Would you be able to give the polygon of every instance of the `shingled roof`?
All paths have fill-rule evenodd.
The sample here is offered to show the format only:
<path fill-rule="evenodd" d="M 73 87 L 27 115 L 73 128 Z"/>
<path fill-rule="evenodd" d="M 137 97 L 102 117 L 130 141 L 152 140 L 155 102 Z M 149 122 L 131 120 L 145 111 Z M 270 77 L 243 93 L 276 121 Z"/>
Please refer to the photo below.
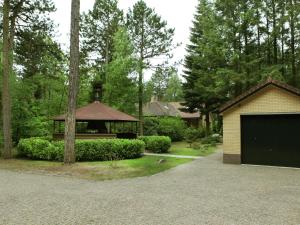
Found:
<path fill-rule="evenodd" d="M 154 101 L 149 103 L 148 103 L 145 105 L 143 109 L 146 116 L 167 116 L 180 117 L 184 119 L 188 119 L 199 118 L 200 116 L 199 112 L 191 113 L 181 111 L 180 109 L 184 107 L 179 103 L 181 102 L 168 102 Z"/>
<path fill-rule="evenodd" d="M 139 120 L 127 114 L 114 109 L 98 101 L 96 101 L 84 107 L 76 109 L 76 120 L 81 121 L 89 121 L 93 120 L 106 121 L 130 121 L 135 122 L 139 121 Z M 65 119 L 65 115 L 59 115 L 59 116 L 52 118 L 56 121 L 64 121 Z"/>
<path fill-rule="evenodd" d="M 256 93 L 261 90 L 269 86 L 274 86 L 278 88 L 282 89 L 298 96 L 300 96 L 300 90 L 283 82 L 271 79 L 270 77 L 269 79 L 255 86 L 237 97 L 229 101 L 222 106 L 220 107 L 219 112 L 221 113 L 227 110 L 240 102 Z"/>

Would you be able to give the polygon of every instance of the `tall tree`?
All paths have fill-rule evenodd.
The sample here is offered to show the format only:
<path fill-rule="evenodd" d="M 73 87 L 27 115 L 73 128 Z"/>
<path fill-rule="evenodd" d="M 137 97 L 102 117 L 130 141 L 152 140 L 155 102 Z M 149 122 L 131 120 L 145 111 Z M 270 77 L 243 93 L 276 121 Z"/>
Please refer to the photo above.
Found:
<path fill-rule="evenodd" d="M 137 97 L 136 74 L 135 75 L 136 67 L 136 61 L 133 54 L 133 46 L 129 37 L 127 31 L 124 27 L 120 27 L 115 35 L 113 44 L 114 48 L 112 61 L 108 64 L 107 71 L 108 72 L 106 82 L 104 86 L 104 101 L 113 106 L 119 110 L 129 113 L 134 114 L 136 113 L 135 106 L 137 102 Z"/>
<path fill-rule="evenodd" d="M 221 35 L 216 28 L 217 23 L 213 6 L 208 0 L 202 0 L 199 4 L 191 32 L 190 43 L 187 48 L 188 53 L 185 60 L 185 73 L 184 77 L 186 81 L 183 85 L 185 104 L 184 104 L 188 109 L 191 112 L 198 110 L 203 115 L 205 115 L 206 123 L 206 134 L 210 134 L 210 113 L 216 109 L 222 101 L 222 95 L 220 91 L 219 84 L 222 77 L 218 77 L 218 69 L 225 66 L 225 56 L 223 50 L 224 47 Z"/>
<path fill-rule="evenodd" d="M 3 127 L 4 143 L 4 147 L 2 156 L 7 159 L 12 157 L 12 149 L 11 151 L 12 146 L 11 125 L 11 110 L 10 87 L 9 83 L 10 79 L 10 74 L 12 71 L 11 51 L 12 45 L 12 37 L 9 31 L 9 22 L 10 4 L 10 0 L 4 0 L 3 7 L 3 47 L 2 66 L 3 70 L 2 89 L 2 107 Z"/>
<path fill-rule="evenodd" d="M 183 99 L 183 93 L 181 81 L 176 71 L 174 71 L 171 76 L 169 80 L 168 81 L 166 92 L 164 98 L 165 101 L 170 102 L 175 102 L 182 101 Z"/>
<path fill-rule="evenodd" d="M 157 67 L 155 71 L 151 78 L 152 83 L 153 87 L 153 94 L 159 102 L 163 100 L 166 93 L 167 86 L 171 75 L 174 69 L 175 68 L 165 68 Z"/>
<path fill-rule="evenodd" d="M 105 83 L 107 73 L 105 71 L 107 63 L 111 62 L 113 55 L 113 38 L 119 27 L 122 23 L 123 17 L 123 12 L 118 7 L 118 0 L 96 0 L 92 9 L 82 16 L 82 23 L 81 34 L 83 45 L 82 49 L 85 55 L 86 62 L 90 68 L 94 68 L 97 74 L 100 74 L 102 83 Z"/>
<path fill-rule="evenodd" d="M 172 45 L 173 37 L 174 33 L 174 29 L 167 28 L 167 22 L 163 21 L 161 17 L 157 15 L 154 9 L 148 7 L 144 1 L 140 0 L 133 7 L 133 9 L 128 11 L 127 18 L 127 24 L 129 32 L 135 48 L 135 51 L 138 56 L 138 75 L 139 73 L 138 82 L 138 95 L 139 99 L 138 103 L 139 107 L 140 133 L 140 135 L 143 135 L 143 91 L 144 93 L 143 76 L 144 70 L 150 66 L 150 59 L 159 56 L 168 54 Z"/>
<path fill-rule="evenodd" d="M 65 141 L 64 164 L 71 164 L 75 162 L 75 132 L 76 126 L 75 128 L 76 122 L 75 116 L 76 106 L 76 102 L 78 90 L 79 76 L 79 33 L 80 11 L 80 0 L 72 0 L 71 9 L 71 27 L 70 50 L 70 64 L 69 71 L 70 69 L 69 78 L 69 87 L 68 102 L 66 118 L 65 125 Z"/>

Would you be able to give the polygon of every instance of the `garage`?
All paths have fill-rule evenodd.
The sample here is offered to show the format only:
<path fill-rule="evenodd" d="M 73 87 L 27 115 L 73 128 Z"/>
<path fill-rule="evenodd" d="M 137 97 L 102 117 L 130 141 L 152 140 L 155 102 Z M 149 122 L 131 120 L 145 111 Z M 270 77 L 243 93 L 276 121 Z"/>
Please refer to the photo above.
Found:
<path fill-rule="evenodd" d="M 220 109 L 220 113 L 223 118 L 223 162 L 225 163 L 262 165 L 292 167 L 300 167 L 300 90 L 279 81 L 269 79 L 261 83 L 223 105 Z"/>
<path fill-rule="evenodd" d="M 299 137 L 300 131 L 300 114 L 282 114 L 280 115 L 241 115 L 241 130 L 242 140 L 241 163 L 246 164 L 268 165 L 275 166 L 300 167 L 300 141 Z"/>

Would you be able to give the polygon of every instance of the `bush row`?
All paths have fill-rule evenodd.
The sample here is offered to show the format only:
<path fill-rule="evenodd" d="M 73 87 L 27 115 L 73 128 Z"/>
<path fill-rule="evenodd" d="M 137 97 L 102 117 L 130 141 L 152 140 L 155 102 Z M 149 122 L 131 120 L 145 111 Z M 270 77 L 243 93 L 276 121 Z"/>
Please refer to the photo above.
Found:
<path fill-rule="evenodd" d="M 138 140 L 112 139 L 101 139 L 99 140 L 76 140 L 75 144 L 76 160 L 79 161 L 93 161 L 97 160 L 102 161 L 112 160 L 131 159 L 140 157 L 145 147 L 144 141 Z M 50 160 L 59 161 L 63 161 L 64 153 L 64 141 L 53 142 L 40 138 L 30 138 L 26 139 L 21 139 L 17 147 L 18 151 L 21 156 L 25 156 L 32 159 Z"/>
<path fill-rule="evenodd" d="M 169 137 L 165 136 L 142 136 L 138 138 L 143 141 L 145 144 L 145 148 L 149 151 L 153 152 L 154 153 L 167 153 L 171 146 L 171 140 Z"/>

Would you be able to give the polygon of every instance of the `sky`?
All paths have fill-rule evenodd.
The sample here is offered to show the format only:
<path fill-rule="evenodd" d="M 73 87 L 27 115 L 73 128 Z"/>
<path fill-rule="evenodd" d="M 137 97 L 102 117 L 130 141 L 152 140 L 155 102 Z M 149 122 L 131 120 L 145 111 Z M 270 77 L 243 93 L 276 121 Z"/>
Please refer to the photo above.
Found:
<path fill-rule="evenodd" d="M 146 4 L 152 8 L 154 8 L 157 14 L 167 21 L 169 27 L 175 28 L 174 44 L 181 43 L 181 46 L 176 49 L 173 53 L 174 55 L 173 61 L 179 61 L 184 59 L 185 51 L 186 44 L 189 42 L 190 28 L 192 25 L 193 16 L 195 12 L 198 0 L 145 0 Z M 55 22 L 58 26 L 58 31 L 56 39 L 62 46 L 65 50 L 69 48 L 70 19 L 71 0 L 54 0 L 56 5 L 57 11 L 51 15 Z M 119 0 L 119 7 L 125 11 L 125 12 L 135 4 L 139 0 Z M 95 0 L 81 0 L 81 11 L 85 12 L 92 8 Z M 179 74 L 183 70 L 181 65 L 179 68 Z"/>

